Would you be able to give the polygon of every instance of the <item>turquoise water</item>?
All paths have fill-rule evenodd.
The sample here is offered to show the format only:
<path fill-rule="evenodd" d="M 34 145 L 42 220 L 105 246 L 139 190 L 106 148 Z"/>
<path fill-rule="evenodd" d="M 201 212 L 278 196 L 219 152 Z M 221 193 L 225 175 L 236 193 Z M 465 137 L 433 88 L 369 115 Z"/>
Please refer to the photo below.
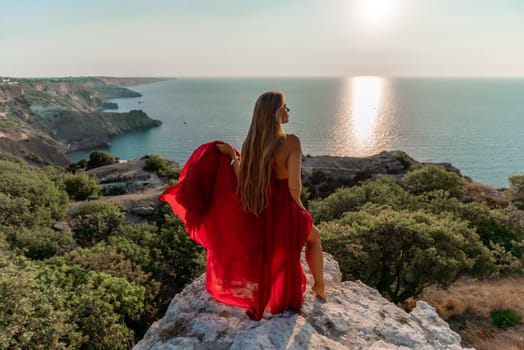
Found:
<path fill-rule="evenodd" d="M 254 102 L 259 94 L 267 90 L 276 89 L 284 91 L 291 111 L 290 122 L 285 127 L 286 132 L 301 136 L 304 155 L 368 156 L 384 150 L 401 149 L 419 161 L 449 162 L 461 169 L 462 174 L 491 185 L 508 187 L 508 176 L 524 173 L 524 79 L 406 78 L 350 77 L 343 78 L 184 78 L 131 87 L 131 89 L 142 93 L 144 97 L 128 99 L 116 99 L 120 111 L 142 109 L 152 117 L 164 121 L 161 127 L 117 137 L 111 141 L 110 152 L 123 159 L 137 158 L 145 154 L 156 154 L 183 163 L 199 144 L 216 139 L 222 139 L 240 147 L 249 125 Z M 89 154 L 81 152 L 69 155 L 74 160 L 85 158 Z"/>

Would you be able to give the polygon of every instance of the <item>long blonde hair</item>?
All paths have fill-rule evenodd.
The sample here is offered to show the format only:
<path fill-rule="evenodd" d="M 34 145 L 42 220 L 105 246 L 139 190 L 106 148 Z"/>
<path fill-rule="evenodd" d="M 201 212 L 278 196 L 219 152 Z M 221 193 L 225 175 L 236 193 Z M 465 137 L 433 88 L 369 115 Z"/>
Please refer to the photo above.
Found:
<path fill-rule="evenodd" d="M 278 148 L 285 136 L 280 119 L 280 111 L 283 106 L 284 100 L 284 96 L 282 92 L 278 91 L 268 91 L 259 96 L 256 102 L 250 127 L 241 149 L 241 159 L 237 187 L 237 191 L 244 209 L 258 216 L 267 206 L 269 198 L 268 190 L 270 185 L 272 170 L 272 164 Z"/>

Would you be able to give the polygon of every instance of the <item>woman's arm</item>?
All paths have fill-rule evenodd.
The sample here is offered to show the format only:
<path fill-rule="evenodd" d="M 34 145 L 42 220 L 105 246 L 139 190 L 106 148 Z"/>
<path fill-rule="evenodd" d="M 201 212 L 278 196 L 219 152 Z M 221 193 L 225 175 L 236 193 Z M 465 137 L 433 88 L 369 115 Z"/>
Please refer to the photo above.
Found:
<path fill-rule="evenodd" d="M 236 178 L 238 179 L 239 173 L 240 160 L 240 156 L 237 156 L 237 155 L 234 149 L 230 144 L 226 143 L 217 143 L 216 146 L 219 149 L 222 154 L 226 154 L 230 156 L 232 163 L 232 164 Z"/>
<path fill-rule="evenodd" d="M 287 161 L 288 177 L 288 185 L 291 196 L 295 201 L 301 208 L 305 209 L 302 203 L 300 198 L 301 190 L 301 166 L 302 154 L 300 140 L 297 136 L 292 134 L 288 134 L 287 139 L 290 151 Z"/>

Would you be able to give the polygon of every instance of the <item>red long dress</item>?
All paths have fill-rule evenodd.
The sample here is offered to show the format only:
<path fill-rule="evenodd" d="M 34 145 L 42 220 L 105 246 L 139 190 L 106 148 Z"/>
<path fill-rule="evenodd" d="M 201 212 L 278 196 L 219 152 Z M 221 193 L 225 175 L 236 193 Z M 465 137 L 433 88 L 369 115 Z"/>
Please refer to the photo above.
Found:
<path fill-rule="evenodd" d="M 306 280 L 300 261 L 300 254 L 312 225 L 312 219 L 309 213 L 298 206 L 289 193 L 287 180 L 271 180 L 270 199 L 267 207 L 258 217 L 243 210 L 235 193 L 236 179 L 229 156 L 221 154 L 215 145 L 219 140 L 202 145 L 194 151 L 181 172 L 178 183 L 170 187 L 160 196 L 159 200 L 167 202 L 184 223 L 187 231 L 192 239 L 207 249 L 206 288 L 217 301 L 246 308 L 248 316 L 257 320 L 262 318 L 264 311 L 268 306 L 272 314 L 288 310 L 300 312 Z"/>

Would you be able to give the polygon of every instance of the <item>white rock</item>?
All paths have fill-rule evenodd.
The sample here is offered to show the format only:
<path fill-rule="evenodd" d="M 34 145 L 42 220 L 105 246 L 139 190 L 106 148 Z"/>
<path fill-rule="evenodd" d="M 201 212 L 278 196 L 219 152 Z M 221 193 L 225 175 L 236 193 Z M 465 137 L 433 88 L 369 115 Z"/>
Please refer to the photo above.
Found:
<path fill-rule="evenodd" d="M 133 349 L 138 350 L 211 349 L 215 350 L 296 349 L 341 349 L 406 350 L 410 349 L 425 350 L 460 350 L 460 336 L 451 330 L 446 322 L 441 319 L 433 308 L 425 302 L 419 301 L 416 308 L 409 314 L 388 301 L 375 290 L 360 282 L 341 282 L 341 274 L 337 263 L 329 254 L 325 254 L 324 260 L 328 297 L 328 302 L 323 302 L 315 298 L 309 291 L 306 293 L 301 316 L 289 311 L 276 315 L 266 312 L 262 321 L 253 321 L 246 316 L 243 309 L 216 302 L 206 291 L 204 275 L 193 282 L 173 299 L 164 317 L 153 324 L 140 342 Z M 303 263 L 310 287 L 312 279 L 304 259 Z"/>

